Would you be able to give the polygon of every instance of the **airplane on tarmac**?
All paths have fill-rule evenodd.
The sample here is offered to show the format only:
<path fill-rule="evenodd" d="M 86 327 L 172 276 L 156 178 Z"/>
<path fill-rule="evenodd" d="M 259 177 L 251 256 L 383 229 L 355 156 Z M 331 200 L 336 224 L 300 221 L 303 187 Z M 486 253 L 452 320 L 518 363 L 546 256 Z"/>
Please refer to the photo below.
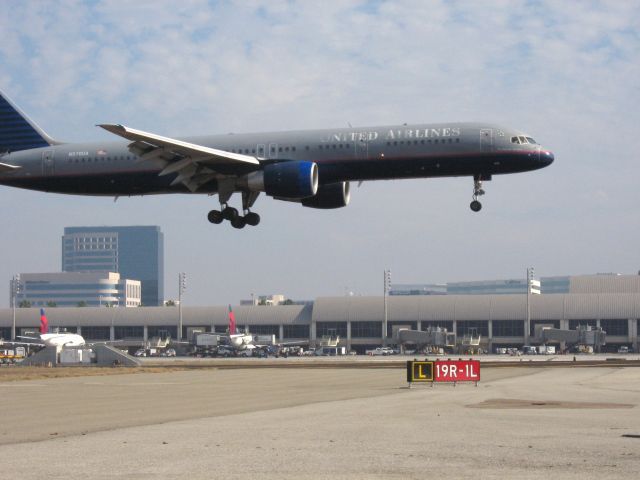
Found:
<path fill-rule="evenodd" d="M 85 340 L 81 335 L 72 333 L 49 333 L 48 328 L 48 321 L 44 309 L 41 307 L 40 314 L 40 333 L 39 337 L 18 336 L 18 338 L 31 340 L 31 342 L 4 342 L 8 343 L 41 346 L 54 346 L 52 347 L 63 346 L 71 347 L 78 346 L 83 346 L 86 344 Z"/>
<path fill-rule="evenodd" d="M 345 207 L 350 201 L 350 182 L 414 178 L 469 176 L 473 178 L 472 211 L 477 212 L 483 207 L 477 198 L 485 193 L 482 184 L 494 175 L 529 171 L 546 167 L 554 161 L 554 155 L 523 132 L 491 124 L 479 123 L 454 123 L 420 124 L 263 133 L 215 135 L 180 139 L 166 137 L 117 124 L 102 124 L 98 126 L 128 141 L 65 143 L 52 139 L 0 91 L 0 184 L 39 191 L 84 195 L 123 196 L 172 193 L 218 194 L 220 209 L 208 212 L 208 220 L 216 225 L 227 219 L 235 229 L 258 224 L 261 216 L 250 210 L 261 192 L 276 199 L 296 202 L 311 208 L 328 209 Z M 235 191 L 242 196 L 241 213 L 228 203 Z"/>
<path fill-rule="evenodd" d="M 255 350 L 260 350 L 264 351 L 271 347 L 281 347 L 305 344 L 309 342 L 295 342 L 279 343 L 271 345 L 256 343 L 259 339 L 259 336 L 255 336 L 250 333 L 237 332 L 235 315 L 230 304 L 229 306 L 229 319 L 228 334 L 219 334 L 221 338 L 225 339 L 227 346 L 231 348 L 235 354 L 249 353 Z"/>

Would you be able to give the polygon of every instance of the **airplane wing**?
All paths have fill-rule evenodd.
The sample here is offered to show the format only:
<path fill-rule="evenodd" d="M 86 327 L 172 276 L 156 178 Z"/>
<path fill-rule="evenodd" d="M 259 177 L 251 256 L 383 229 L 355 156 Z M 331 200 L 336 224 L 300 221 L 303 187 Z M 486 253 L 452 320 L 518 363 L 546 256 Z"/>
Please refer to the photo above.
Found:
<path fill-rule="evenodd" d="M 18 169 L 22 168 L 21 166 L 17 166 L 4 163 L 0 163 L 0 172 L 9 172 L 18 170 Z"/>
<path fill-rule="evenodd" d="M 25 339 L 34 340 L 33 342 L 24 342 L 16 341 L 4 340 L 0 341 L 0 345 L 4 344 L 19 345 L 41 346 L 45 346 L 45 344 L 41 342 L 39 338 L 23 336 L 17 336 L 17 338 Z"/>
<path fill-rule="evenodd" d="M 234 153 L 157 135 L 117 124 L 99 124 L 101 128 L 133 142 L 129 146 L 129 150 L 140 157 L 140 161 L 152 161 L 160 165 L 163 169 L 158 176 L 174 173 L 178 174 L 171 184 L 175 185 L 181 183 L 193 192 L 219 175 L 236 175 L 256 170 L 260 163 L 256 157 Z"/>

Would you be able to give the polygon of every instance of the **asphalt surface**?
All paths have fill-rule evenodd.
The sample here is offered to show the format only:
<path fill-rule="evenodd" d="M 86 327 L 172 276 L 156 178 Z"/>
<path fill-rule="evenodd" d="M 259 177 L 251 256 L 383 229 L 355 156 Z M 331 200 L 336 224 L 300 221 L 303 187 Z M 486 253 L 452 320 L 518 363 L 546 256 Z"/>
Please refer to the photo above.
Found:
<path fill-rule="evenodd" d="M 407 387 L 402 369 L 330 368 L 319 369 L 201 369 L 173 372 L 8 382 L 0 384 L 0 393 L 5 403 L 0 419 L 0 463 L 5 478 L 283 478 L 476 478 L 635 478 L 640 470 L 640 368 L 609 367 L 573 368 L 484 368 L 479 387 L 468 384 Z"/>

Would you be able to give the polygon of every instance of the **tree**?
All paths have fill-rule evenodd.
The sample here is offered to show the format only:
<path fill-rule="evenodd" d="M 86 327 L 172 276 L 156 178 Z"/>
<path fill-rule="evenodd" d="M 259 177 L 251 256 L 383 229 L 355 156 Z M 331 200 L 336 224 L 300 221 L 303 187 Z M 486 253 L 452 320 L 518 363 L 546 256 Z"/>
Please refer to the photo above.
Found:
<path fill-rule="evenodd" d="M 77 307 L 86 307 L 87 305 L 86 301 L 81 301 L 77 303 Z"/>
<path fill-rule="evenodd" d="M 293 300 L 289 299 L 287 299 L 281 304 L 284 305 L 292 305 L 294 304 Z"/>
<path fill-rule="evenodd" d="M 32 304 L 30 301 L 26 300 L 22 300 L 18 305 L 19 308 L 29 308 L 33 305 Z"/>
<path fill-rule="evenodd" d="M 53 301 L 48 301 L 46 304 L 47 307 L 49 308 L 53 308 L 57 307 L 57 303 Z"/>
<path fill-rule="evenodd" d="M 176 306 L 176 302 L 173 300 L 168 300 L 165 302 L 165 306 L 169 307 L 173 307 Z"/>

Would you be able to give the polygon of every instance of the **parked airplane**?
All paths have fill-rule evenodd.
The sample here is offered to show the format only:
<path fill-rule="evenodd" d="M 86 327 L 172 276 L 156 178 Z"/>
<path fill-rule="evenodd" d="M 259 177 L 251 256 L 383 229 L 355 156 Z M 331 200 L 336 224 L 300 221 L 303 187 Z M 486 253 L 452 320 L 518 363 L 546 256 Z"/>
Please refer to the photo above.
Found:
<path fill-rule="evenodd" d="M 183 139 L 170 138 L 116 124 L 103 124 L 98 126 L 127 140 L 118 142 L 64 143 L 52 139 L 0 92 L 0 184 L 22 188 L 68 194 L 122 196 L 168 193 L 218 194 L 221 209 L 208 212 L 208 220 L 216 225 L 226 219 L 236 228 L 259 224 L 260 216 L 251 210 L 261 191 L 276 199 L 297 202 L 306 207 L 325 209 L 345 207 L 350 201 L 350 182 L 391 179 L 467 176 L 474 178 L 471 210 L 478 212 L 482 206 L 477 197 L 485 194 L 481 184 L 495 175 L 537 170 L 553 163 L 554 155 L 522 132 L 496 125 L 480 123 L 407 124 L 392 126 L 208 136 Z M 228 204 L 235 191 L 242 194 L 242 213 Z"/>
<path fill-rule="evenodd" d="M 85 346 L 85 340 L 81 335 L 72 333 L 48 333 L 48 323 L 44 309 L 41 307 L 40 314 L 40 333 L 39 337 L 18 336 L 18 338 L 31 340 L 31 342 L 10 342 L 13 343 L 20 343 L 32 345 L 51 346 L 66 346 L 70 347 L 77 346 Z"/>
<path fill-rule="evenodd" d="M 228 334 L 220 334 L 221 338 L 225 339 L 228 346 L 237 353 L 255 350 L 264 350 L 270 347 L 280 347 L 305 344 L 309 342 L 293 342 L 270 344 L 261 344 L 257 341 L 259 336 L 255 336 L 250 333 L 237 332 L 235 315 L 230 304 L 229 306 L 229 319 Z"/>

